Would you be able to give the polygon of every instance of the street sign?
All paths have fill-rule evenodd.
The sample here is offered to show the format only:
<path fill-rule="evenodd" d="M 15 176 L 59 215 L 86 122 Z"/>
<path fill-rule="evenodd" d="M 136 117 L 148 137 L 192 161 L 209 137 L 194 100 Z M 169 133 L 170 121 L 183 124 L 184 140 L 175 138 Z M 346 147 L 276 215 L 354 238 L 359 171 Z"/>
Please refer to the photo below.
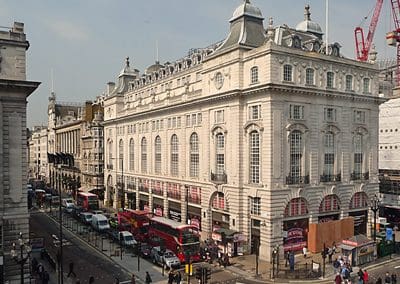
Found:
<path fill-rule="evenodd" d="M 393 241 L 393 229 L 388 227 L 386 229 L 386 240 L 389 241 Z"/>

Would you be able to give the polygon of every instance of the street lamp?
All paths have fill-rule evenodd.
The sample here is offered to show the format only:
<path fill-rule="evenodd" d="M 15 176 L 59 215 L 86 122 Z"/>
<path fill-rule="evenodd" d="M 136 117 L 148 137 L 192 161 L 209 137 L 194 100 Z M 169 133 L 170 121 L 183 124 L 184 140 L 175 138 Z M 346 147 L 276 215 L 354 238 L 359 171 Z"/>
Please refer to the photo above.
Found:
<path fill-rule="evenodd" d="M 31 246 L 29 242 L 30 241 L 26 242 L 22 239 L 22 232 L 19 233 L 18 244 L 19 242 L 20 255 L 18 256 L 16 245 L 17 244 L 13 243 L 11 252 L 11 256 L 20 266 L 20 280 L 21 284 L 25 283 L 24 282 L 24 266 L 28 259 L 29 259 L 31 251 Z"/>
<path fill-rule="evenodd" d="M 59 283 L 63 284 L 63 238 L 62 219 L 62 197 L 61 182 L 59 182 L 59 227 L 59 238 L 60 242 L 59 259 L 58 257 L 59 265 Z M 61 172 L 61 166 L 59 163 L 58 168 Z"/>
<path fill-rule="evenodd" d="M 376 243 L 376 225 L 377 211 L 379 210 L 379 206 L 380 202 L 376 194 L 375 194 L 373 198 L 371 200 L 371 207 L 370 207 L 374 214 L 374 240 Z"/>

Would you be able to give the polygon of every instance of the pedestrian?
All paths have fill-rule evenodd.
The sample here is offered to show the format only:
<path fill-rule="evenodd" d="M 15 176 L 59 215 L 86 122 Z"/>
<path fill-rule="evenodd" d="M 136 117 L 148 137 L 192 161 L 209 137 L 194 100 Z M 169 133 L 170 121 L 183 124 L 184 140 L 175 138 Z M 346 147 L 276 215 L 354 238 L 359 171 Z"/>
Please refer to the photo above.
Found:
<path fill-rule="evenodd" d="M 131 284 L 136 284 L 135 274 L 132 274 L 131 280 Z"/>
<path fill-rule="evenodd" d="M 394 272 L 391 276 L 391 280 L 392 282 L 390 283 L 394 284 L 397 284 L 397 276 Z"/>
<path fill-rule="evenodd" d="M 375 284 L 382 284 L 382 278 L 380 277 L 378 277 L 377 282 L 376 280 Z"/>
<path fill-rule="evenodd" d="M 90 276 L 89 280 L 89 284 L 93 284 L 95 280 L 93 276 Z"/>
<path fill-rule="evenodd" d="M 290 251 L 289 260 L 290 271 L 294 271 L 295 259 L 294 254 L 295 253 L 291 252 Z"/>
<path fill-rule="evenodd" d="M 173 284 L 174 280 L 174 272 L 171 270 L 173 269 L 171 269 L 168 274 L 168 284 Z"/>
<path fill-rule="evenodd" d="M 120 282 L 118 277 L 115 277 L 115 279 L 114 284 L 119 284 Z"/>
<path fill-rule="evenodd" d="M 334 280 L 335 284 L 341 284 L 342 282 L 342 276 L 341 278 L 340 273 L 337 273 L 335 279 Z"/>
<path fill-rule="evenodd" d="M 369 275 L 367 271 L 368 270 L 364 270 L 363 281 L 364 279 L 364 284 L 368 284 L 369 280 Z"/>
<path fill-rule="evenodd" d="M 31 262 L 32 268 L 35 275 L 38 271 L 38 262 L 36 258 L 34 257 Z"/>
<path fill-rule="evenodd" d="M 329 247 L 328 250 L 328 263 L 332 263 L 333 251 L 333 249 Z"/>
<path fill-rule="evenodd" d="M 146 274 L 145 283 L 148 284 L 152 283 L 152 279 L 148 271 L 146 271 Z"/>
<path fill-rule="evenodd" d="M 358 284 L 363 284 L 364 280 L 364 273 L 361 268 L 360 268 L 357 274 L 358 276 Z"/>
<path fill-rule="evenodd" d="M 386 284 L 390 284 L 391 282 L 391 275 L 390 277 L 389 272 L 386 272 L 384 283 Z"/>
<path fill-rule="evenodd" d="M 43 274 L 43 276 L 42 283 L 44 284 L 48 284 L 50 279 L 49 274 L 46 269 Z"/>
<path fill-rule="evenodd" d="M 285 258 L 285 266 L 286 268 L 289 262 L 289 259 L 290 251 L 289 249 L 286 253 Z"/>
<path fill-rule="evenodd" d="M 176 283 L 179 284 L 181 283 L 182 276 L 179 270 L 176 274 L 175 279 Z"/>
<path fill-rule="evenodd" d="M 70 277 L 71 274 L 75 275 L 73 276 L 76 277 L 76 273 L 74 271 L 74 264 L 75 263 L 71 262 L 69 264 L 69 272 L 67 276 L 68 277 Z"/>
<path fill-rule="evenodd" d="M 43 279 L 44 267 L 41 263 L 38 265 L 38 271 L 40 279 Z"/>
<path fill-rule="evenodd" d="M 302 248 L 304 258 L 308 257 L 307 256 L 307 247 L 305 246 L 304 245 L 303 250 Z"/>

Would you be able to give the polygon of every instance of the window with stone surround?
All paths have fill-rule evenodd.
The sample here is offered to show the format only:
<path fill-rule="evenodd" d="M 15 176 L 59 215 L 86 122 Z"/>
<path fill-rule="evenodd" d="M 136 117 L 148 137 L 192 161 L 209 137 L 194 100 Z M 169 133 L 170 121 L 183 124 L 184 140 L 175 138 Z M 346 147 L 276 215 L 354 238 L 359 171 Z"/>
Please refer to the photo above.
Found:
<path fill-rule="evenodd" d="M 302 147 L 303 149 L 302 141 L 303 139 L 301 131 L 297 130 L 295 130 L 290 133 L 289 141 L 290 159 L 289 163 L 290 169 L 290 177 L 295 179 L 299 179 L 302 175 L 302 156 L 303 152 Z"/>
<path fill-rule="evenodd" d="M 283 67 L 283 81 L 290 82 L 294 81 L 293 80 L 293 76 L 292 74 L 293 70 L 293 67 L 291 65 L 287 64 L 286 63 Z"/>
<path fill-rule="evenodd" d="M 363 145 L 363 135 L 361 134 L 356 134 L 354 138 L 354 174 L 357 176 L 361 174 L 362 174 L 363 154 L 363 149 L 362 151 Z"/>
<path fill-rule="evenodd" d="M 324 175 L 333 176 L 334 174 L 334 166 L 335 154 L 334 147 L 335 149 L 334 140 L 334 133 L 330 132 L 326 132 L 324 138 L 324 147 L 325 151 L 324 158 Z"/>
<path fill-rule="evenodd" d="M 193 177 L 198 177 L 199 175 L 199 142 L 198 135 L 197 133 L 193 133 L 190 138 L 190 176 Z"/>
<path fill-rule="evenodd" d="M 249 183 L 256 184 L 260 183 L 260 141 L 259 132 L 253 130 L 250 134 L 250 148 L 249 167 L 250 165 L 249 174 Z"/>
<path fill-rule="evenodd" d="M 340 210 L 340 206 L 338 197 L 336 195 L 332 194 L 333 195 L 328 195 L 324 197 L 320 204 L 319 211 L 319 213 L 322 213 L 336 211 Z"/>
<path fill-rule="evenodd" d="M 253 106 L 249 106 L 249 119 L 252 120 L 256 120 L 261 118 L 261 105 L 251 105 Z"/>
<path fill-rule="evenodd" d="M 314 72 L 315 74 L 314 69 L 310 68 L 307 68 L 306 71 L 306 85 L 314 85 L 315 83 L 315 81 L 314 76 L 315 78 Z"/>
<path fill-rule="evenodd" d="M 156 174 L 160 174 L 161 172 L 161 140 L 160 136 L 157 136 L 155 139 L 155 146 L 154 144 L 155 154 L 154 158 L 155 160 L 155 172 Z"/>
<path fill-rule="evenodd" d="M 129 169 L 130 171 L 134 171 L 134 156 L 135 158 L 134 149 L 134 140 L 135 139 L 131 138 L 129 144 Z"/>
<path fill-rule="evenodd" d="M 218 133 L 216 136 L 216 174 L 220 175 L 224 174 L 225 170 L 225 138 L 223 133 Z"/>
<path fill-rule="evenodd" d="M 253 215 L 261 215 L 261 198 L 259 197 L 250 197 L 250 213 Z"/>
<path fill-rule="evenodd" d="M 326 73 L 326 87 L 329 88 L 334 88 L 334 73 L 330 71 Z"/>
<path fill-rule="evenodd" d="M 291 199 L 291 200 L 286 207 L 284 213 L 284 217 L 290 217 L 304 215 L 308 213 L 308 207 L 307 203 L 305 199 L 300 197 L 301 198 L 295 198 Z"/>
<path fill-rule="evenodd" d="M 290 119 L 295 120 L 303 120 L 304 118 L 304 106 L 295 104 L 291 104 L 290 106 L 289 115 Z"/>
<path fill-rule="evenodd" d="M 346 75 L 345 80 L 345 90 L 348 91 L 353 91 L 353 76 L 351 75 Z"/>
<path fill-rule="evenodd" d="M 363 78 L 363 93 L 370 93 L 370 79 L 368 78 Z"/>
<path fill-rule="evenodd" d="M 176 134 L 173 134 L 171 138 L 171 169 L 170 171 L 172 176 L 178 176 L 179 172 L 179 143 L 178 138 Z"/>
<path fill-rule="evenodd" d="M 251 68 L 250 73 L 251 84 L 259 83 L 258 82 L 258 68 L 259 67 L 255 66 Z"/>
<path fill-rule="evenodd" d="M 118 162 L 119 166 L 119 170 L 123 171 L 123 166 L 124 152 L 124 148 L 123 141 L 122 138 L 119 142 L 119 160 Z"/>
<path fill-rule="evenodd" d="M 147 141 L 145 137 L 143 137 L 141 141 L 141 172 L 143 173 L 147 173 Z"/>

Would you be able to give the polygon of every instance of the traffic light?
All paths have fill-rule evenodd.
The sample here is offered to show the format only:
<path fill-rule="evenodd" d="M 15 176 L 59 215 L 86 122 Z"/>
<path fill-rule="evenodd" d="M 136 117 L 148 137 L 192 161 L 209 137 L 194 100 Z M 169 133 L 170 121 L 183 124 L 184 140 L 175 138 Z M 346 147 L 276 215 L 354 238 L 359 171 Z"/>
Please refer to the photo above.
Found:
<path fill-rule="evenodd" d="M 204 284 L 208 283 L 208 282 L 211 278 L 211 269 L 209 268 L 204 268 L 205 280 L 204 282 L 206 283 Z"/>
<path fill-rule="evenodd" d="M 196 279 L 201 280 L 202 278 L 202 269 L 201 267 L 197 267 L 196 269 L 195 276 Z"/>

